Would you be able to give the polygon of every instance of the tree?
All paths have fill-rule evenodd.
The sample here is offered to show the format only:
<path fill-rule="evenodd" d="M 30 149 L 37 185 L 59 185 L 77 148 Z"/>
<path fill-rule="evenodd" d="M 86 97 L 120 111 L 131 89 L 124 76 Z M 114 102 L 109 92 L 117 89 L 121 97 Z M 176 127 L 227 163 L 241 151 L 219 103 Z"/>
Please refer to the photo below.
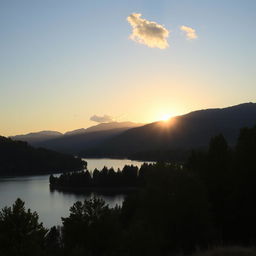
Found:
<path fill-rule="evenodd" d="M 211 234 L 211 219 L 206 191 L 203 185 L 198 179 L 185 170 L 183 170 L 176 166 L 163 163 L 157 163 L 147 175 L 147 183 L 145 188 L 137 192 L 137 195 L 132 195 L 127 197 L 123 204 L 122 211 L 122 218 L 123 224 L 126 228 L 126 243 L 123 247 L 128 251 L 128 255 L 139 255 L 143 254 L 150 255 L 168 255 L 172 251 L 186 250 L 188 251 L 193 250 L 196 246 L 205 245 Z"/>
<path fill-rule="evenodd" d="M 53 226 L 46 235 L 45 238 L 45 251 L 47 256 L 52 255 L 56 256 L 57 255 L 61 255 L 60 253 L 62 248 L 61 247 L 61 242 L 60 227 Z"/>
<path fill-rule="evenodd" d="M 112 250 L 116 250 L 118 246 L 118 234 L 121 232 L 117 232 L 118 224 L 119 208 L 111 209 L 106 205 L 105 201 L 99 198 L 94 197 L 88 200 L 86 200 L 82 203 L 81 201 L 76 202 L 70 209 L 70 216 L 66 218 L 62 218 L 63 225 L 62 234 L 63 234 L 64 250 L 72 254 L 73 253 L 95 255 L 108 255 L 107 252 Z"/>
<path fill-rule="evenodd" d="M 237 236 L 241 242 L 248 242 L 250 239 L 255 241 L 256 233 L 256 207 L 255 203 L 256 185 L 256 163 L 255 159 L 256 155 L 256 126 L 255 126 L 251 128 L 244 127 L 246 128 L 241 129 L 237 143 L 236 148 L 234 159 L 234 165 L 233 182 L 234 190 L 232 195 L 232 199 L 233 203 L 232 209 L 235 213 L 234 219 L 235 225 L 233 225 L 234 229 L 233 234 Z"/>
<path fill-rule="evenodd" d="M 43 251 L 44 237 L 47 231 L 43 226 L 43 224 L 38 222 L 38 214 L 35 212 L 31 212 L 29 208 L 26 212 L 24 205 L 25 204 L 22 200 L 18 198 L 15 202 L 12 207 L 4 207 L 0 213 L 0 254 L 3 255 L 19 256 L 42 255 Z"/>

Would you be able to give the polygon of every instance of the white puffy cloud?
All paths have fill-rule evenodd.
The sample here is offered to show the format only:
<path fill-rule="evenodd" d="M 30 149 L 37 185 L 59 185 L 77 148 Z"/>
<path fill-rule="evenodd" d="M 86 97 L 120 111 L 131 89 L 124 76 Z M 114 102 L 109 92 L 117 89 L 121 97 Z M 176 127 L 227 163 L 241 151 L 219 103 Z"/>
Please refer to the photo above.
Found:
<path fill-rule="evenodd" d="M 114 120 L 111 116 L 107 115 L 100 116 L 96 115 L 94 115 L 90 117 L 90 120 L 96 122 L 100 123 L 104 123 L 113 122 Z"/>
<path fill-rule="evenodd" d="M 164 49 L 169 46 L 167 40 L 168 37 L 170 32 L 162 25 L 158 24 L 158 23 L 141 18 L 141 14 L 139 13 L 133 13 L 127 17 L 127 20 L 132 27 L 132 34 L 130 35 L 130 39 L 135 40 L 133 41 L 149 46 L 147 47 Z"/>
<path fill-rule="evenodd" d="M 180 26 L 180 30 L 184 32 L 185 32 L 187 40 L 188 39 L 196 39 L 198 37 L 196 33 L 196 30 L 190 27 L 186 26 L 182 25 L 184 26 Z"/>

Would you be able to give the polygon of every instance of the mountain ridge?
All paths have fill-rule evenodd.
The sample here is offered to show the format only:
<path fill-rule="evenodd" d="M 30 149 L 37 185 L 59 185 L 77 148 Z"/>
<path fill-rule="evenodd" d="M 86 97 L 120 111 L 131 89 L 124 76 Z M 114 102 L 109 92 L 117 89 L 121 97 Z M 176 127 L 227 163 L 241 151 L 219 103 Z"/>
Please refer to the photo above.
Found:
<path fill-rule="evenodd" d="M 115 136 L 133 127 L 137 127 L 141 125 L 141 124 L 130 122 L 112 122 L 108 123 L 103 123 L 84 129 L 85 128 L 75 130 L 59 136 L 53 137 L 48 137 L 50 138 L 44 137 L 43 139 L 37 140 L 28 141 L 24 137 L 22 138 L 33 146 L 38 147 L 54 150 L 59 152 L 72 154 L 77 155 L 81 151 L 85 149 L 90 147 L 95 146 L 110 138 Z"/>
<path fill-rule="evenodd" d="M 45 130 L 37 132 L 32 132 L 25 134 L 10 136 L 10 138 L 14 140 L 25 141 L 34 146 L 38 146 L 40 143 L 67 136 L 72 136 L 81 134 L 86 133 L 101 131 L 105 131 L 114 129 L 125 128 L 129 129 L 127 128 L 137 127 L 144 124 L 136 123 L 135 123 L 127 121 L 128 122 L 116 122 L 102 123 L 86 128 L 82 128 L 69 131 L 62 133 L 57 131 Z"/>
<path fill-rule="evenodd" d="M 251 127 L 256 124 L 256 103 L 252 103 L 250 102 L 228 107 L 199 110 L 175 117 L 166 122 L 161 121 L 155 122 L 136 128 L 130 129 L 106 141 L 97 147 L 82 151 L 81 156 L 95 156 L 128 157 L 143 151 L 172 150 L 189 150 L 193 148 L 203 148 L 207 147 L 210 138 L 220 133 L 224 135 L 231 146 L 234 144 L 240 129 L 245 126 Z"/>
<path fill-rule="evenodd" d="M 68 135 L 79 134 L 86 132 L 104 131 L 114 129 L 126 127 L 135 127 L 143 125 L 144 124 L 138 123 L 137 123 L 126 121 L 128 122 L 114 122 L 102 123 L 92 126 L 91 126 L 87 128 L 82 128 L 66 132 L 64 135 Z"/>

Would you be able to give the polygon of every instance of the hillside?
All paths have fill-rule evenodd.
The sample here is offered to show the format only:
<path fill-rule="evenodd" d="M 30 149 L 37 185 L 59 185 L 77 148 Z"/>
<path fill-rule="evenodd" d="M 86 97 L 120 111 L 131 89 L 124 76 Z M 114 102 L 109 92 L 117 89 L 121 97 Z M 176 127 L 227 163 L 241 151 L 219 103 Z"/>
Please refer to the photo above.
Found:
<path fill-rule="evenodd" d="M 80 134 L 76 134 L 66 135 L 53 139 L 44 141 L 41 142 L 36 144 L 35 146 L 54 150 L 65 153 L 73 154 L 78 155 L 81 151 L 98 145 L 109 139 L 115 137 L 130 128 L 125 128 L 112 129 L 100 131 L 92 132 L 85 132 Z"/>
<path fill-rule="evenodd" d="M 36 145 L 36 146 L 45 148 L 58 151 L 59 152 L 61 152 L 73 154 L 78 154 L 81 150 L 96 146 L 104 141 L 113 137 L 127 130 L 126 128 L 123 128 L 119 129 L 115 129 L 104 131 L 92 132 L 62 136 L 58 138 L 41 142 L 37 144 Z"/>
<path fill-rule="evenodd" d="M 125 128 L 132 128 L 141 126 L 144 124 L 129 122 L 111 122 L 107 123 L 102 123 L 86 128 L 82 128 L 71 131 L 66 132 L 64 135 L 70 135 L 81 134 L 87 132 L 92 132 L 105 131 L 114 129 Z"/>
<path fill-rule="evenodd" d="M 97 125 L 87 128 L 82 128 L 67 132 L 64 134 L 59 133 L 50 131 L 46 132 L 31 133 L 26 135 L 19 135 L 11 137 L 15 140 L 20 140 L 28 142 L 31 145 L 37 147 L 41 147 L 53 150 L 60 152 L 72 154 L 77 154 L 81 151 L 88 148 L 96 146 L 104 141 L 113 137 L 131 128 L 137 127 L 143 125 L 138 123 L 128 122 L 112 122 L 108 123 L 101 123 Z"/>
<path fill-rule="evenodd" d="M 146 154 L 150 154 L 150 152 L 171 150 L 176 151 L 180 150 L 184 151 L 189 150 L 192 148 L 205 148 L 207 145 L 210 138 L 220 133 L 224 135 L 230 146 L 234 145 L 241 128 L 245 126 L 252 127 L 256 122 L 256 103 L 246 103 L 221 109 L 209 109 L 196 111 L 183 115 L 175 117 L 166 122 L 155 122 L 141 127 L 130 129 L 119 135 L 103 143 L 97 147 L 92 148 L 89 150 L 84 150 L 81 155 L 86 156 L 108 156 L 123 157 L 138 155 L 143 156 L 143 151 Z"/>
<path fill-rule="evenodd" d="M 11 139 L 0 136 L 0 175 L 4 175 L 9 176 L 16 175 L 41 174 L 71 171 L 76 171 L 84 169 L 85 162 L 78 158 L 71 156 L 40 148 L 36 149 L 32 147 L 25 142 L 19 141 L 14 141 Z"/>
<path fill-rule="evenodd" d="M 55 131 L 41 131 L 39 132 L 34 132 L 22 135 L 11 136 L 10 138 L 17 141 L 25 141 L 32 145 L 33 145 L 42 141 L 50 139 L 56 138 L 62 135 L 62 133 Z"/>

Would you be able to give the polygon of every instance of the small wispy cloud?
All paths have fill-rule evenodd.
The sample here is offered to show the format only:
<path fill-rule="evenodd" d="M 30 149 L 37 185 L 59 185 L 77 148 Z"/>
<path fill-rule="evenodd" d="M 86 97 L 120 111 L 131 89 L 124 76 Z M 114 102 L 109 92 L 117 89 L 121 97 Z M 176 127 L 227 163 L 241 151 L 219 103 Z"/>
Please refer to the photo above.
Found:
<path fill-rule="evenodd" d="M 169 35 L 170 31 L 167 30 L 164 26 L 157 23 L 153 21 L 151 21 L 141 18 L 142 14 L 138 13 L 133 13 L 127 17 L 127 20 L 132 27 L 132 34 L 130 35 L 130 39 L 135 40 L 133 41 L 149 46 L 147 47 L 164 49 L 169 46 L 168 43 L 167 39 Z"/>
<path fill-rule="evenodd" d="M 184 26 L 180 26 L 180 30 L 184 32 L 185 32 L 186 38 L 192 40 L 192 39 L 196 39 L 198 37 L 196 33 L 196 30 L 190 27 L 186 26 L 182 25 Z"/>
<path fill-rule="evenodd" d="M 90 117 L 90 120 L 98 123 L 105 123 L 112 122 L 114 121 L 113 117 L 112 117 L 108 115 L 98 116 L 99 115 L 94 115 Z"/>

